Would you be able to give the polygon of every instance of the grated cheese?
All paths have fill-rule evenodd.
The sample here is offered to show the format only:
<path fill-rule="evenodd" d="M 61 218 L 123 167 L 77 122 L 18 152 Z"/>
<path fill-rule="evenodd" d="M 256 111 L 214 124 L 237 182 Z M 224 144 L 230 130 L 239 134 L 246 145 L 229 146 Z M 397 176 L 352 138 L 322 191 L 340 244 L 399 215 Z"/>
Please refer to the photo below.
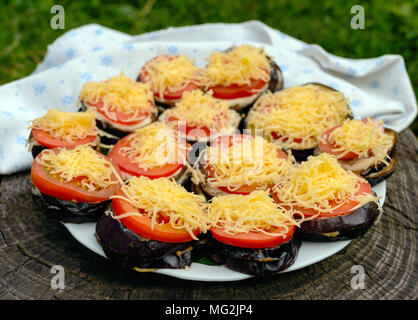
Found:
<path fill-rule="evenodd" d="M 331 132 L 328 137 L 329 142 L 334 145 L 333 151 L 338 153 L 337 158 L 344 157 L 347 153 L 352 152 L 357 154 L 361 157 L 368 157 L 372 154 L 377 160 L 377 162 L 384 162 L 388 157 L 388 152 L 393 145 L 393 140 L 392 136 L 382 132 L 383 125 L 383 121 L 379 121 L 368 118 L 365 122 L 361 120 L 346 120 L 342 125 Z"/>
<path fill-rule="evenodd" d="M 327 130 L 342 123 L 351 112 L 349 106 L 349 102 L 342 93 L 324 89 L 316 85 L 307 85 L 305 86 L 297 86 L 288 88 L 275 93 L 269 92 L 258 99 L 249 113 L 247 119 L 247 127 L 255 129 L 264 129 L 263 133 L 266 139 L 286 148 L 304 149 L 315 148 L 318 144 L 319 138 L 322 133 Z M 272 133 L 278 134 L 279 139 L 274 139 Z"/>
<path fill-rule="evenodd" d="M 105 157 L 88 146 L 79 146 L 72 149 L 59 148 L 53 149 L 46 149 L 42 151 L 41 156 L 36 159 L 52 177 L 58 179 L 62 182 L 70 182 L 76 180 L 82 188 L 92 191 L 96 191 L 106 189 L 112 185 L 122 182 L 122 181 L 114 167 Z M 115 175 L 117 180 L 114 179 Z"/>
<path fill-rule="evenodd" d="M 160 98 L 164 98 L 164 93 L 168 93 L 180 91 L 186 88 L 191 83 L 199 84 L 201 76 L 200 73 L 200 68 L 196 67 L 190 59 L 185 55 L 175 55 L 171 56 L 161 55 L 163 56 L 158 56 L 146 63 L 140 73 L 144 75 L 144 79 L 146 83 L 149 83 L 153 91 L 158 94 Z"/>
<path fill-rule="evenodd" d="M 248 195 L 228 195 L 211 198 L 211 202 L 208 206 L 208 216 L 211 221 L 211 226 L 223 228 L 227 233 L 247 233 L 251 231 L 260 232 L 267 234 L 271 234 L 271 229 L 275 227 L 283 228 L 283 233 L 286 234 L 293 225 L 299 227 L 304 218 L 296 219 L 294 217 L 296 211 L 292 209 L 286 209 L 275 203 L 273 199 L 269 196 L 269 192 L 258 190 L 252 192 Z"/>
<path fill-rule="evenodd" d="M 69 141 L 80 140 L 90 136 L 97 136 L 97 131 L 95 119 L 95 115 L 93 111 L 81 112 L 65 112 L 55 109 L 49 109 L 45 115 L 39 118 L 37 118 L 31 121 L 28 129 L 38 129 L 47 132 L 56 139 L 60 140 Z"/>
<path fill-rule="evenodd" d="M 128 146 L 119 149 L 119 153 L 123 156 L 130 158 L 133 162 L 137 163 L 139 168 L 144 169 L 148 169 L 169 164 L 182 163 L 186 163 L 186 153 L 189 148 L 185 140 L 180 139 L 176 133 L 166 124 L 160 122 L 156 122 L 143 128 L 137 130 L 127 138 L 129 142 Z"/>
<path fill-rule="evenodd" d="M 159 214 L 170 217 L 168 224 L 175 229 L 186 229 L 194 240 L 198 238 L 194 235 L 193 231 L 197 229 L 204 233 L 208 230 L 208 226 L 210 222 L 205 211 L 206 205 L 204 196 L 197 195 L 188 191 L 180 185 L 173 181 L 163 178 L 154 179 L 152 180 L 144 176 L 130 178 L 121 188 L 122 195 L 115 195 L 110 198 L 117 198 L 122 199 L 133 205 L 135 209 L 140 211 L 130 212 L 116 216 L 113 213 L 112 217 L 116 219 L 121 219 L 128 216 L 146 216 L 152 219 L 151 228 L 153 229 L 157 223 L 157 218 Z"/>
<path fill-rule="evenodd" d="M 129 116 L 129 118 L 124 120 L 126 122 L 136 121 L 142 119 L 144 113 L 150 113 L 154 112 L 154 103 L 152 90 L 149 85 L 133 81 L 121 72 L 120 75 L 111 78 L 105 81 L 97 82 L 88 82 L 84 83 L 81 89 L 79 99 L 83 102 L 88 104 L 90 108 L 95 108 L 94 105 L 101 102 L 103 103 L 103 107 L 101 109 L 109 120 L 118 121 L 117 114 L 121 112 Z"/>
<path fill-rule="evenodd" d="M 204 93 L 200 90 L 194 90 L 183 94 L 182 99 L 177 103 L 175 107 L 166 111 L 165 114 L 166 119 L 173 118 L 183 121 L 189 125 L 198 127 L 205 126 L 210 129 L 217 131 L 223 129 L 237 126 L 240 118 L 236 116 L 236 112 L 229 109 L 229 104 L 224 101 L 218 100 L 212 97 L 212 91 Z M 177 125 L 177 121 L 168 121 L 168 124 Z"/>
<path fill-rule="evenodd" d="M 293 169 L 287 173 L 287 179 L 283 179 L 280 183 L 274 186 L 273 191 L 277 196 L 283 206 L 292 207 L 312 208 L 320 212 L 329 212 L 343 205 L 347 200 L 358 202 L 358 205 L 351 210 L 353 211 L 367 203 L 373 201 L 378 204 L 378 198 L 372 195 L 357 194 L 360 186 L 359 183 L 366 180 L 350 171 L 343 170 L 336 157 L 327 153 L 323 153 L 316 157 L 310 156 L 308 160 L 297 165 Z"/>
<path fill-rule="evenodd" d="M 233 46 L 228 52 L 220 52 L 216 51 L 211 53 L 207 67 L 203 72 L 202 84 L 207 88 L 219 85 L 228 86 L 233 84 L 242 85 L 249 85 L 252 79 L 260 79 L 266 82 L 270 82 L 270 62 L 263 48 L 259 48 L 249 45 L 242 45 L 240 46 Z"/>
<path fill-rule="evenodd" d="M 208 147 L 204 159 L 206 162 L 206 166 L 210 165 L 214 174 L 212 178 L 208 176 L 207 181 L 215 186 L 227 187 L 230 191 L 234 191 L 244 185 L 254 186 L 261 189 L 264 189 L 272 185 L 285 174 L 293 164 L 294 158 L 290 155 L 285 159 L 278 157 L 278 147 L 259 136 L 254 137 L 250 136 L 244 136 L 244 139 L 234 140 L 231 147 L 226 143 L 222 143 Z"/>

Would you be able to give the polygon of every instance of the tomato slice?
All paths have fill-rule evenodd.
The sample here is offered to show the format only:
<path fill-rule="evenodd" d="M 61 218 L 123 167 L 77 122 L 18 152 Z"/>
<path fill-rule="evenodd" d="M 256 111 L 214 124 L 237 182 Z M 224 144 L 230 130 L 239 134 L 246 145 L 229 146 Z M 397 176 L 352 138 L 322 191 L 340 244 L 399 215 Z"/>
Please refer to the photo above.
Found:
<path fill-rule="evenodd" d="M 189 135 L 194 138 L 205 138 L 209 137 L 211 133 L 211 129 L 206 126 L 202 125 L 203 126 L 195 126 L 185 123 L 185 125 L 176 123 L 174 126 L 178 131 L 187 136 L 189 136 Z M 168 117 L 166 120 L 167 123 L 170 123 L 179 122 L 180 120 L 174 117 Z"/>
<path fill-rule="evenodd" d="M 48 148 L 58 148 L 56 147 L 72 148 L 80 145 L 84 145 L 90 143 L 94 143 L 97 137 L 97 135 L 88 136 L 82 139 L 68 141 L 54 138 L 49 132 L 39 129 L 32 129 L 32 134 L 35 140 L 40 144 Z"/>
<path fill-rule="evenodd" d="M 144 216 L 135 216 L 134 215 L 119 219 L 123 224 L 127 228 L 140 236 L 159 241 L 175 243 L 180 242 L 188 242 L 193 240 L 190 234 L 184 229 L 175 229 L 166 223 L 159 224 L 155 224 L 152 230 L 152 222 L 151 218 Z M 118 216 L 130 212 L 138 212 L 131 203 L 119 198 L 112 198 L 112 208 L 116 216 Z M 193 232 L 195 236 L 199 233 L 198 229 Z M 121 190 L 118 194 L 122 195 Z"/>
<path fill-rule="evenodd" d="M 120 149 L 126 147 L 130 146 L 129 135 L 128 135 L 116 143 L 109 153 L 109 158 L 113 161 L 119 166 L 121 170 L 131 175 L 136 176 L 146 176 L 152 179 L 163 177 L 168 177 L 172 175 L 178 171 L 183 165 L 183 163 L 168 163 L 164 166 L 160 166 L 146 170 L 139 168 L 137 163 L 136 163 L 129 158 L 124 156 L 120 153 Z M 184 154 L 180 156 L 187 161 L 187 157 L 188 153 L 185 147 Z"/>
<path fill-rule="evenodd" d="M 193 91 L 199 88 L 199 85 L 193 82 L 192 82 L 188 84 L 184 89 L 172 92 L 168 90 L 165 91 L 163 95 L 163 99 L 166 100 L 177 100 L 181 99 L 184 92 L 188 92 Z M 154 97 L 159 98 L 160 98 L 160 94 L 159 93 L 154 91 Z"/>
<path fill-rule="evenodd" d="M 276 140 L 280 139 L 283 136 L 278 133 L 274 131 L 272 131 L 271 134 L 272 138 Z M 301 143 L 302 141 L 302 139 L 298 138 L 296 138 L 292 140 L 296 143 Z M 283 139 L 283 142 L 285 142 L 289 140 L 289 138 L 287 137 Z"/>
<path fill-rule="evenodd" d="M 226 145 L 230 147 L 235 143 L 240 143 L 245 140 L 250 140 L 255 138 L 252 135 L 248 134 L 231 134 L 233 135 L 218 136 L 211 144 L 211 148 L 220 144 L 222 145 Z"/>
<path fill-rule="evenodd" d="M 341 156 L 341 152 L 334 151 L 337 147 L 337 145 L 329 141 L 329 137 L 332 132 L 340 126 L 336 126 L 328 130 L 321 135 L 321 139 L 319 141 L 319 147 L 321 150 L 323 152 L 331 154 L 335 156 L 339 159 L 342 160 L 348 160 L 355 159 L 359 157 L 359 155 L 353 152 L 349 152 L 343 156 Z"/>
<path fill-rule="evenodd" d="M 233 234 L 227 233 L 223 228 L 219 227 L 212 227 L 210 230 L 213 237 L 218 241 L 230 245 L 238 247 L 249 248 L 255 249 L 264 248 L 275 247 L 285 242 L 289 241 L 292 237 L 295 231 L 295 226 L 290 226 L 287 232 L 284 231 L 285 229 L 281 227 L 276 227 L 268 232 L 272 235 L 265 234 L 261 232 L 253 232 Z"/>
<path fill-rule="evenodd" d="M 187 123 L 185 123 L 178 119 L 174 117 L 170 116 L 164 120 L 168 123 L 172 122 L 170 123 L 180 122 L 180 124 L 176 123 L 174 126 L 177 130 L 191 139 L 202 138 L 207 138 L 211 136 L 211 134 L 215 133 L 217 130 L 213 128 L 212 129 L 204 125 L 191 125 Z M 226 118 L 227 116 L 223 114 L 218 114 L 215 120 L 217 123 L 221 123 L 220 117 L 224 117 Z"/>
<path fill-rule="evenodd" d="M 236 135 L 221 136 L 214 140 L 211 147 L 221 144 L 228 144 L 228 147 L 230 147 L 235 143 L 241 143 L 245 139 L 254 139 L 254 137 L 250 135 L 240 134 L 234 134 Z M 218 189 L 226 193 L 231 194 L 241 194 L 246 195 L 251 193 L 252 191 L 257 190 L 257 186 L 246 185 L 242 185 L 237 189 L 231 190 L 227 187 L 217 186 Z M 208 164 L 206 167 L 206 171 L 209 178 L 215 178 L 215 170 L 212 165 Z M 285 152 L 278 148 L 277 149 L 277 153 L 279 158 L 286 159 L 287 155 Z"/>
<path fill-rule="evenodd" d="M 89 105 L 96 108 L 97 112 L 98 112 L 104 116 L 109 122 L 124 125 L 135 125 L 140 123 L 150 117 L 151 113 L 149 112 L 142 112 L 138 113 L 137 120 L 132 121 L 131 118 L 130 120 L 131 116 L 123 112 L 118 110 L 115 112 L 116 120 L 110 119 L 107 117 L 104 111 L 103 106 L 103 101 L 100 100 L 94 103 L 89 103 Z M 149 102 L 152 103 L 154 102 Z"/>
<path fill-rule="evenodd" d="M 195 90 L 199 88 L 199 84 L 198 84 L 194 82 L 190 82 L 184 89 L 176 91 L 170 91 L 169 88 L 163 93 L 163 99 L 166 100 L 176 100 L 181 99 L 182 96 L 184 92 L 187 92 Z M 147 71 L 145 71 L 147 64 L 147 62 L 142 69 L 139 76 L 141 81 L 141 82 L 146 83 L 150 81 L 150 77 Z M 169 61 L 170 61 L 179 56 L 176 55 L 162 55 L 162 58 L 163 57 Z M 154 95 L 154 97 L 159 98 L 160 98 L 160 93 L 155 91 L 153 91 Z M 150 60 L 151 61 L 157 58 L 157 57 L 154 58 Z"/>
<path fill-rule="evenodd" d="M 215 86 L 208 88 L 208 91 L 211 90 L 213 91 L 213 97 L 220 99 L 233 99 L 247 97 L 252 96 L 259 93 L 266 84 L 267 83 L 260 79 L 251 79 L 251 84 L 240 85 L 234 84 L 227 86 Z"/>
<path fill-rule="evenodd" d="M 334 150 L 338 147 L 336 144 L 329 141 L 329 137 L 332 132 L 336 129 L 340 127 L 342 125 L 338 125 L 324 132 L 321 136 L 321 138 L 319 142 L 319 147 L 323 153 L 324 152 L 334 155 L 339 159 L 342 160 L 349 160 L 356 159 L 360 156 L 357 153 L 349 151 L 348 153 L 343 156 L 341 156 L 341 152 L 336 151 Z M 383 126 L 378 126 L 382 133 L 386 132 Z M 368 123 L 368 119 L 362 119 L 362 121 L 366 124 Z"/>
<path fill-rule="evenodd" d="M 38 157 L 42 157 L 42 152 L 34 159 L 31 170 L 31 178 L 34 185 L 41 192 L 48 195 L 53 196 L 59 199 L 67 201 L 87 202 L 94 203 L 106 201 L 118 190 L 120 184 L 115 174 L 112 174 L 112 180 L 118 182 L 105 189 L 97 191 L 89 191 L 84 189 L 77 185 L 78 179 L 68 182 L 62 182 L 48 174 L 44 167 L 37 161 Z M 116 170 L 116 171 L 120 176 L 120 171 L 117 165 L 115 164 L 104 155 L 100 154 L 112 164 Z"/>
<path fill-rule="evenodd" d="M 330 205 L 335 208 L 328 212 L 321 212 L 316 210 L 312 208 L 307 208 L 296 206 L 293 207 L 294 209 L 303 213 L 307 218 L 314 215 L 319 214 L 319 217 L 332 217 L 336 216 L 343 215 L 353 212 L 353 208 L 355 208 L 359 203 L 353 200 L 346 200 L 341 206 L 341 202 L 338 202 L 334 200 L 330 201 Z M 354 195 L 367 195 L 371 193 L 371 187 L 369 183 L 365 179 L 361 178 L 359 189 Z M 280 204 L 281 202 L 276 193 L 272 191 L 272 196 L 276 203 Z"/>

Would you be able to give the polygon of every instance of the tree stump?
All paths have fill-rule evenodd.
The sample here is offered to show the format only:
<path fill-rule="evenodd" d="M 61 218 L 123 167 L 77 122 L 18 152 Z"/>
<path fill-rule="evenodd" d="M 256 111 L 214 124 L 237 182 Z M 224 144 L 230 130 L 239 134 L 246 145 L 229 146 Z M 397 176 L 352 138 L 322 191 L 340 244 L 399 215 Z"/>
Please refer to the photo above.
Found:
<path fill-rule="evenodd" d="M 318 263 L 296 271 L 265 278 L 252 278 L 241 281 L 216 283 L 188 281 L 157 274 L 147 273 L 143 274 L 121 268 L 87 249 L 71 236 L 62 224 L 47 218 L 32 202 L 29 171 L 1 177 L 0 228 L 0 299 L 208 299 L 212 300 L 221 299 L 378 299 L 417 299 L 416 245 L 417 241 L 416 226 L 418 175 L 418 142 L 410 129 L 399 135 L 398 148 L 398 167 L 387 183 L 387 192 L 383 215 L 380 222 L 374 226 L 361 238 L 353 240 L 344 250 Z M 65 269 L 65 290 L 51 289 L 52 265 L 62 265 Z M 366 272 L 364 289 L 353 289 L 350 284 L 354 275 L 350 269 L 356 265 L 362 266 Z"/>

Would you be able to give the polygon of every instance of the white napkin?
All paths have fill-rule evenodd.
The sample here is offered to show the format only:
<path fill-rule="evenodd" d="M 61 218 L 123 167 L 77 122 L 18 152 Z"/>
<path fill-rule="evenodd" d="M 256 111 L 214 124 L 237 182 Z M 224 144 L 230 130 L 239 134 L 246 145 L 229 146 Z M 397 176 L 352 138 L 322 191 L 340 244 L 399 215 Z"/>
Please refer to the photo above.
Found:
<path fill-rule="evenodd" d="M 133 36 L 93 24 L 70 30 L 49 46 L 45 59 L 31 76 L 0 86 L 0 174 L 8 174 L 30 168 L 32 158 L 25 145 L 29 132 L 27 128 L 29 121 L 46 113 L 48 108 L 56 108 L 67 111 L 76 111 L 78 94 L 83 83 L 87 81 L 98 81 L 119 74 L 122 69 L 128 77 L 135 78 L 142 65 L 149 59 L 160 54 L 185 53 L 199 65 L 204 66 L 205 60 L 213 50 L 223 50 L 234 44 L 250 43 L 259 46 L 264 46 L 267 52 L 280 66 L 284 74 L 285 87 L 310 82 L 321 82 L 342 91 L 351 101 L 351 106 L 356 118 L 371 116 L 385 121 L 385 125 L 399 132 L 409 126 L 417 115 L 417 102 L 402 57 L 398 55 L 386 55 L 371 59 L 348 59 L 329 54 L 317 45 L 309 45 L 271 28 L 257 20 L 238 24 L 209 24 L 187 27 L 174 28 Z"/>

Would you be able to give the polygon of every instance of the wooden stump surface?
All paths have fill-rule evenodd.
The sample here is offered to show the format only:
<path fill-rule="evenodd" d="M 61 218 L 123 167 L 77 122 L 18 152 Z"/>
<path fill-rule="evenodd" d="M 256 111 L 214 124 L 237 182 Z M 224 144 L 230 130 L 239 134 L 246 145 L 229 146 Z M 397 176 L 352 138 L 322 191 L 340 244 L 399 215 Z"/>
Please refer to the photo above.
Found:
<path fill-rule="evenodd" d="M 387 182 L 387 192 L 382 219 L 361 238 L 353 240 L 344 250 L 318 263 L 296 271 L 265 278 L 253 278 L 236 282 L 206 282 L 188 281 L 152 273 L 142 274 L 120 268 L 81 245 L 59 222 L 48 219 L 33 203 L 30 190 L 31 186 L 29 171 L 1 177 L 0 226 L 0 299 L 212 299 L 385 299 L 417 299 L 416 227 L 418 176 L 418 142 L 410 129 L 400 134 L 398 145 L 398 165 L 396 171 Z M 62 265 L 65 269 L 65 290 L 51 289 L 52 265 Z M 355 265 L 361 265 L 365 271 L 365 288 L 354 290 L 350 285 L 353 275 L 351 268 Z"/>

